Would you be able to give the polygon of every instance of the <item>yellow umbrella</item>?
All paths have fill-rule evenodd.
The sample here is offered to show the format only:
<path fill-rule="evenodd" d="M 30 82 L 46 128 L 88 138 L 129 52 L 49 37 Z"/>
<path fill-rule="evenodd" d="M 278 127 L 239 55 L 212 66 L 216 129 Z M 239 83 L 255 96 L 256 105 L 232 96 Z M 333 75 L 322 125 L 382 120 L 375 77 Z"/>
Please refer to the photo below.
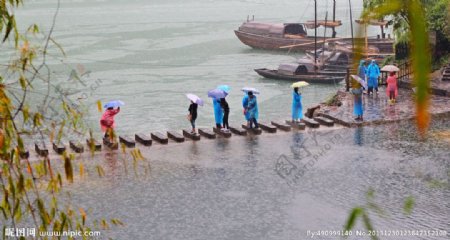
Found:
<path fill-rule="evenodd" d="M 296 82 L 291 85 L 292 88 L 301 87 L 307 86 L 310 84 L 304 81 L 298 81 L 300 82 Z"/>

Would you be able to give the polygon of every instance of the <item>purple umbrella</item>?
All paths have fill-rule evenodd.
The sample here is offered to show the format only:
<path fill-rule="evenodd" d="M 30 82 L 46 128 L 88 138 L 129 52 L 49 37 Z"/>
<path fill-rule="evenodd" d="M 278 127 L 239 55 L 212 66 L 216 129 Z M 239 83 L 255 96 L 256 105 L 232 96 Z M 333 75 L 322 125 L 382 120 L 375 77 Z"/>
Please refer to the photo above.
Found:
<path fill-rule="evenodd" d="M 225 91 L 218 89 L 215 89 L 208 91 L 208 97 L 216 99 L 224 98 L 228 95 Z"/>

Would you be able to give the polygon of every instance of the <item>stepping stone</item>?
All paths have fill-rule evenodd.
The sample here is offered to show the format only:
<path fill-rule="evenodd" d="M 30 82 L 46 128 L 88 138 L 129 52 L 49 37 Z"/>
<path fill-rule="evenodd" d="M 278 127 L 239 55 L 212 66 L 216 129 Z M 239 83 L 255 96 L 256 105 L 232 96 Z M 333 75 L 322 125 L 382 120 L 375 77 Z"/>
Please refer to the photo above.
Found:
<path fill-rule="evenodd" d="M 152 145 L 152 141 L 151 136 L 146 134 L 140 133 L 136 134 L 135 135 L 135 141 L 139 142 L 140 143 L 145 146 L 150 146 Z"/>
<path fill-rule="evenodd" d="M 247 134 L 247 130 L 244 130 L 246 129 L 240 127 L 236 127 L 230 126 L 230 131 L 233 133 L 237 135 L 246 136 Z"/>
<path fill-rule="evenodd" d="M 225 138 L 230 138 L 232 136 L 231 131 L 229 132 L 223 132 L 219 129 L 215 127 L 213 127 L 213 132 Z"/>
<path fill-rule="evenodd" d="M 48 149 L 42 144 L 44 143 L 40 143 L 36 142 L 35 145 L 35 150 L 39 156 L 44 156 L 42 157 L 48 156 Z"/>
<path fill-rule="evenodd" d="M 293 128 L 300 130 L 304 130 L 306 128 L 306 124 L 301 122 L 300 123 L 296 122 L 292 122 L 291 120 L 286 120 L 286 124 L 290 125 Z"/>
<path fill-rule="evenodd" d="M 183 132 L 183 136 L 192 140 L 196 141 L 200 140 L 200 134 L 196 133 L 191 133 L 191 131 L 184 129 Z"/>
<path fill-rule="evenodd" d="M 119 143 L 118 145 L 117 140 L 112 142 L 108 139 L 110 138 L 103 138 L 103 144 L 112 150 L 117 150 L 119 146 Z"/>
<path fill-rule="evenodd" d="M 276 133 L 277 129 L 275 126 L 273 126 L 270 124 L 262 122 L 263 123 L 258 123 L 260 128 L 270 133 Z"/>
<path fill-rule="evenodd" d="M 275 126 L 281 130 L 285 131 L 289 131 L 291 130 L 291 126 L 287 124 L 281 122 L 273 121 L 270 123 Z"/>
<path fill-rule="evenodd" d="M 249 132 L 255 135 L 260 135 L 262 132 L 263 131 L 259 128 L 251 128 L 247 127 L 247 125 L 246 124 L 242 124 L 242 128 L 246 129 Z"/>
<path fill-rule="evenodd" d="M 120 143 L 124 144 L 125 146 L 130 148 L 134 148 L 136 144 L 135 140 L 133 139 L 129 136 L 119 136 L 119 139 Z"/>
<path fill-rule="evenodd" d="M 169 138 L 177 142 L 184 142 L 185 140 L 184 136 L 177 132 L 173 131 L 167 131 L 167 134 L 168 138 Z"/>
<path fill-rule="evenodd" d="M 330 127 L 334 125 L 334 121 L 330 119 L 323 117 L 316 117 L 313 119 L 322 125 L 327 126 L 329 126 Z"/>
<path fill-rule="evenodd" d="M 216 134 L 211 130 L 206 128 L 200 128 L 199 130 L 199 134 L 209 139 L 214 139 L 216 138 Z"/>
<path fill-rule="evenodd" d="M 84 148 L 83 146 L 80 142 L 70 141 L 69 140 L 69 145 L 72 150 L 77 153 L 81 153 L 84 152 Z"/>
<path fill-rule="evenodd" d="M 101 149 L 101 145 L 97 140 L 93 139 L 86 139 L 87 145 L 89 149 L 94 149 L 94 151 L 100 151 Z"/>
<path fill-rule="evenodd" d="M 52 143 L 53 149 L 57 154 L 62 154 L 66 149 L 66 147 L 61 143 Z"/>
<path fill-rule="evenodd" d="M 153 132 L 155 133 L 151 133 L 151 136 L 152 140 L 159 142 L 161 144 L 168 144 L 168 140 L 167 136 L 163 134 L 160 132 Z"/>
<path fill-rule="evenodd" d="M 304 117 L 306 118 L 301 119 L 302 122 L 306 124 L 306 126 L 310 127 L 311 128 L 319 128 L 320 126 L 320 124 L 314 120 L 309 118 Z"/>

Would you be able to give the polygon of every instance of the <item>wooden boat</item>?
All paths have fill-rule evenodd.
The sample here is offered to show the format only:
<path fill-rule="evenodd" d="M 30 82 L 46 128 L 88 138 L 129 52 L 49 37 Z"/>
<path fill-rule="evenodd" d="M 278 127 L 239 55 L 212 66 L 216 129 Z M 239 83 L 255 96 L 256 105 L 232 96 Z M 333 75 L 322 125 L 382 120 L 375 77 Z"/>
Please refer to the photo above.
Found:
<path fill-rule="evenodd" d="M 315 39 L 314 36 L 308 36 L 306 30 L 307 26 L 303 23 L 267 23 L 250 21 L 248 22 L 244 22 L 235 33 L 241 42 L 253 48 L 273 50 L 298 50 L 302 51 L 309 50 L 314 50 L 314 43 Z M 324 41 L 324 37 L 317 37 L 317 41 Z M 296 45 L 291 48 L 284 49 L 281 47 L 289 46 L 291 45 Z"/>
<path fill-rule="evenodd" d="M 258 74 L 266 78 L 282 80 L 297 81 L 305 81 L 311 83 L 336 84 L 340 82 L 345 79 L 346 72 L 336 72 L 324 70 L 308 71 L 308 67 L 303 64 L 291 63 L 293 64 L 281 64 L 277 70 L 272 70 L 266 68 L 254 69 Z"/>

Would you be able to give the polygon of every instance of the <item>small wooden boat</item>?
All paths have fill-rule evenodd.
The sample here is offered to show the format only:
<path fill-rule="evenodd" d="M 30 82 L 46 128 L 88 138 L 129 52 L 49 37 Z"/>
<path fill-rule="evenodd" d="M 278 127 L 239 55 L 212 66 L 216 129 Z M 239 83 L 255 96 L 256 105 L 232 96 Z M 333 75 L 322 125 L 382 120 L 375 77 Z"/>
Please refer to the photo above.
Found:
<path fill-rule="evenodd" d="M 305 73 L 304 70 L 305 66 L 298 64 L 281 64 L 278 70 L 273 70 L 265 68 L 254 69 L 258 74 L 266 78 L 282 80 L 297 81 L 305 81 L 311 83 L 336 84 L 340 82 L 345 79 L 345 75 L 338 76 L 330 71 L 321 71 Z"/>

